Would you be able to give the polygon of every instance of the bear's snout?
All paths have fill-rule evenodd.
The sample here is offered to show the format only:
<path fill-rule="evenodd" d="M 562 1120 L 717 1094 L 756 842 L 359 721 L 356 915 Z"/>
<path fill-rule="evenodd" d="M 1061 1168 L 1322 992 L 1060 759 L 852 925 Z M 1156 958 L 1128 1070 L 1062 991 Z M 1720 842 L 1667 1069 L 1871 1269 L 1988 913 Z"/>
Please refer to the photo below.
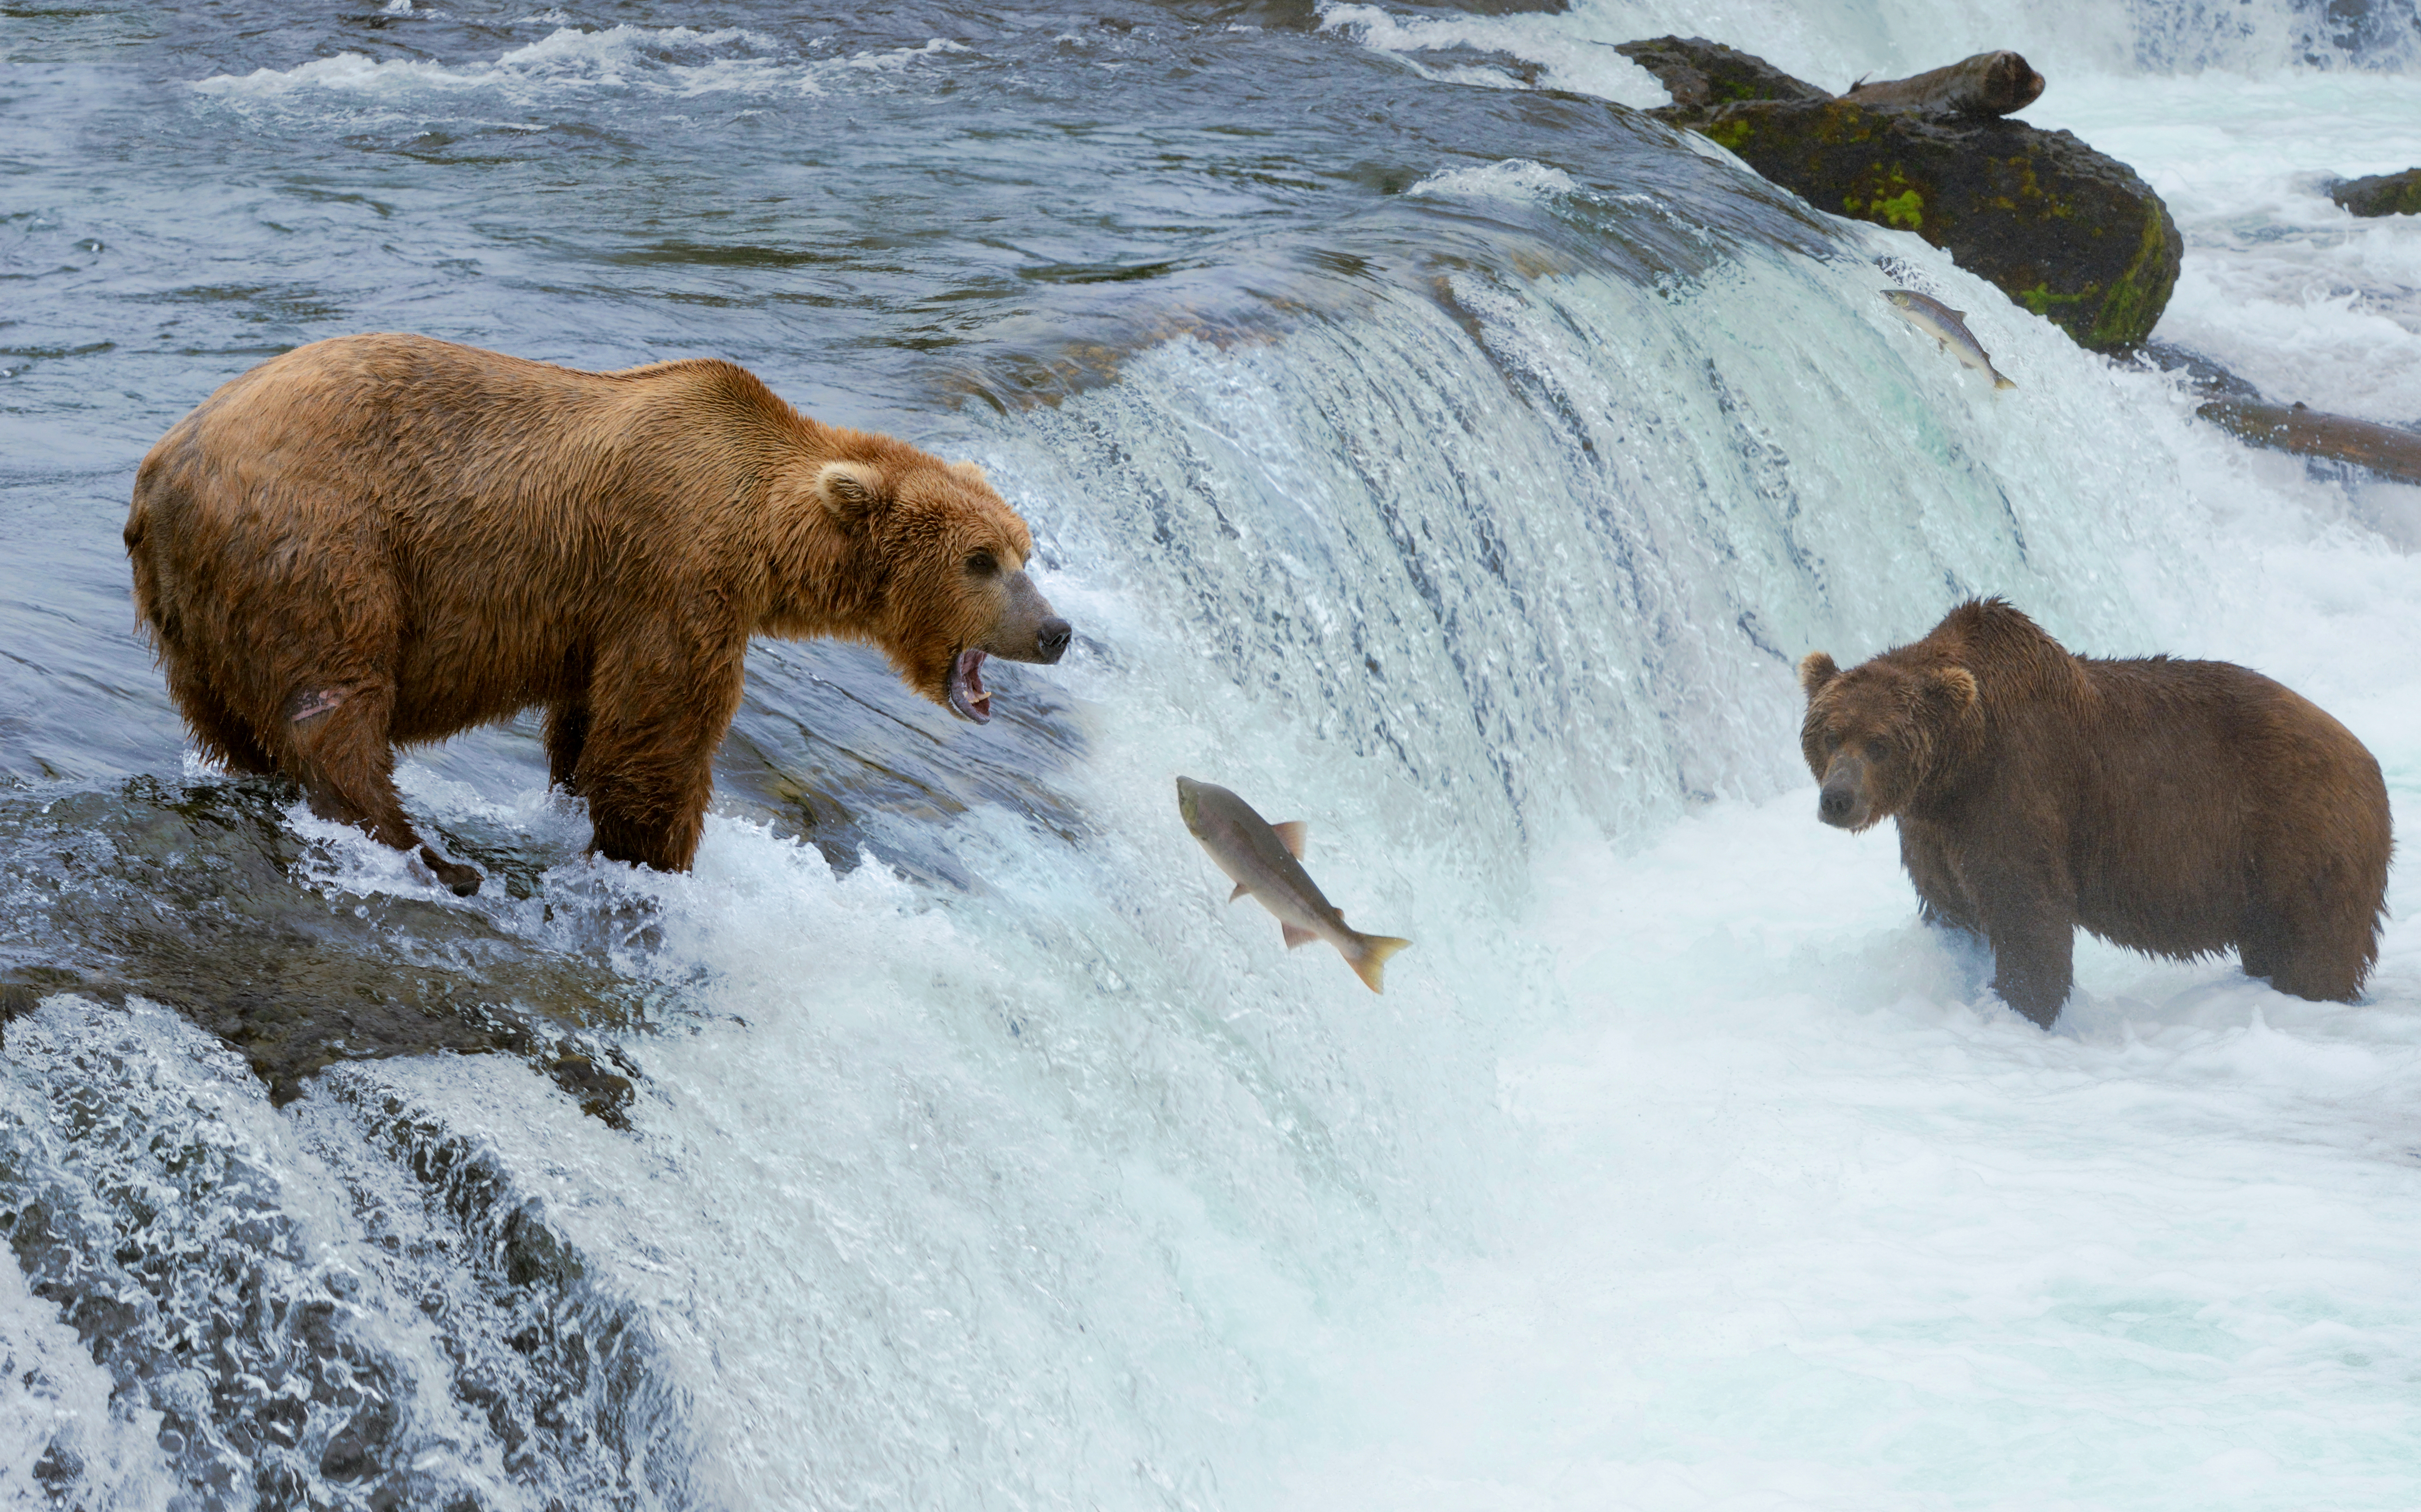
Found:
<path fill-rule="evenodd" d="M 1853 830 L 1864 827 L 1868 808 L 1862 792 L 1863 764 L 1853 757 L 1844 757 L 1835 762 L 1826 774 L 1820 795 L 1820 818 L 1829 825 Z"/>
<path fill-rule="evenodd" d="M 1072 628 L 1034 586 L 1026 573 L 1021 569 L 1007 578 L 1006 610 L 981 648 L 1005 659 L 1027 662 L 1052 663 L 1061 659 L 1072 638 Z"/>

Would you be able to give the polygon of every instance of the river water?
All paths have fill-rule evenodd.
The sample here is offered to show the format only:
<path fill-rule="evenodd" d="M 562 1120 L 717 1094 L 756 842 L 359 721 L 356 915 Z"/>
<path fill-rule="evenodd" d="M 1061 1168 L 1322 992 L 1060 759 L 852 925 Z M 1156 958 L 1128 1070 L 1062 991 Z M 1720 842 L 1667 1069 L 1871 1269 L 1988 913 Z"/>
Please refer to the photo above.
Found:
<path fill-rule="evenodd" d="M 1823 829 L 1795 748 L 1797 656 L 1870 654 L 1976 592 L 2006 593 L 2077 649 L 2238 659 L 2301 688 L 2371 743 L 2408 834 L 2421 811 L 2421 491 L 2240 448 L 2159 371 L 2086 355 L 1913 238 L 1833 220 L 1629 110 L 1664 98 L 1606 43 L 1675 31 L 1733 41 L 1829 87 L 2017 45 L 2052 79 L 2028 115 L 2132 162 L 2178 214 L 2188 262 L 2160 335 L 2315 408 L 2421 422 L 2421 222 L 2352 222 L 2325 201 L 2327 179 L 2421 164 L 2421 89 L 2409 5 L 1601 2 L 1566 10 L 1100 1 L 1070 9 L 385 4 L 0 10 L 0 978 L 12 983 L 0 1104 L 0 1505 L 164 1507 L 2408 1507 L 2421 1500 L 2421 934 L 2404 873 L 2370 994 L 2353 1006 L 2284 999 L 2224 961 L 2164 963 L 2083 943 L 2077 996 L 2048 1036 L 1991 998 L 1989 964 L 1918 927 L 1891 837 Z M 1001 669 L 992 725 L 957 725 L 854 647 L 759 644 L 695 873 L 673 878 L 592 863 L 526 721 L 414 754 L 400 776 L 414 812 L 492 877 L 469 901 L 277 793 L 196 765 L 133 626 L 118 528 L 142 451 L 219 382 L 305 340 L 405 329 L 585 367 L 728 355 L 809 413 L 979 460 L 1036 530 L 1038 577 L 1080 637 L 1060 666 Z M 1174 814 L 1179 772 L 1310 823 L 1309 865 L 1357 927 L 1413 937 L 1380 998 L 1226 890 Z M 2018 390 L 1997 395 L 1888 316 L 1894 282 L 1957 304 Z"/>

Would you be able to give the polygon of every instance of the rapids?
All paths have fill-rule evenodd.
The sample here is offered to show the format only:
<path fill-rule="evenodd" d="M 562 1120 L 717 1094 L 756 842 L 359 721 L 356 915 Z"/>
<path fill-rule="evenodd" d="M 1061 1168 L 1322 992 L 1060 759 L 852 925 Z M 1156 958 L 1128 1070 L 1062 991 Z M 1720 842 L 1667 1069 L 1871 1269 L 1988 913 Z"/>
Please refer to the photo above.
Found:
<path fill-rule="evenodd" d="M 2017 45 L 2052 81 L 2027 116 L 2132 161 L 2179 215 L 2187 268 L 2161 334 L 2315 406 L 2421 422 L 2421 223 L 2351 222 L 2318 186 L 2421 161 L 2413 12 L 2399 5 L 1583 3 L 1570 8 L 1098 2 L 1077 10 L 386 4 L 346 10 L 8 8 L 0 148 L 0 972 L 12 1004 L 0 1073 L 0 1505 L 111 1508 L 1418 1507 L 2409 1507 L 2420 1494 L 2421 936 L 2407 879 L 2365 1002 L 2307 1005 L 2216 962 L 2162 963 L 2080 941 L 2077 995 L 2047 1036 L 1991 997 L 1989 962 L 1919 927 L 1890 834 L 1825 830 L 1796 748 L 1796 657 L 1880 650 L 1972 593 L 2006 593 L 2078 650 L 2214 655 L 2262 667 L 2338 714 L 2380 755 L 2402 826 L 2421 816 L 2421 492 L 2238 447 L 2162 372 L 2085 354 L 1912 237 L 1834 220 L 1627 110 L 1663 96 L 1605 44 L 1673 29 L 1723 38 L 1831 86 Z M 216 383 L 300 341 L 395 327 L 599 368 L 708 352 L 743 361 L 807 412 L 977 460 L 1035 527 L 1038 581 L 1079 635 L 1058 667 L 988 666 L 994 721 L 958 724 L 855 647 L 759 644 L 695 871 L 674 878 L 593 863 L 525 719 L 408 758 L 407 802 L 492 881 L 472 901 L 275 792 L 195 765 L 132 620 L 118 526 L 142 450 Z M 1227 890 L 1175 814 L 1179 772 L 1310 824 L 1306 866 L 1356 927 L 1412 937 L 1379 998 Z M 1895 283 L 1953 303 L 2018 389 L 1996 395 L 1890 314 Z"/>

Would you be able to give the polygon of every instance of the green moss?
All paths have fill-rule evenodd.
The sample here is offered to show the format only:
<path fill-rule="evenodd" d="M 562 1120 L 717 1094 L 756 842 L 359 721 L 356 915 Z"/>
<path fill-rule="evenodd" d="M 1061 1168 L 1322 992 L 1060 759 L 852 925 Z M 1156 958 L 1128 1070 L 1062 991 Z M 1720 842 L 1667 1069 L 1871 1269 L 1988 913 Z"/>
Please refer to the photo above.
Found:
<path fill-rule="evenodd" d="M 2148 336 L 2163 310 L 2174 287 L 2176 270 L 2166 258 L 2166 219 L 2156 204 L 2148 211 L 2137 253 L 2112 288 L 2083 344 L 2098 349 L 2132 344 Z"/>
<path fill-rule="evenodd" d="M 1911 181 L 1899 164 L 1894 164 L 1887 169 L 1878 162 L 1852 185 L 1843 203 L 1845 214 L 1901 229 L 1921 230 L 1925 222 L 1926 188 Z"/>
<path fill-rule="evenodd" d="M 2038 316 L 2049 317 L 2054 306 L 2074 304 L 2090 298 L 2096 290 L 2091 285 L 2086 290 L 2074 293 L 2052 293 L 2046 284 L 2038 282 L 2033 289 L 2011 291 L 2011 297 Z"/>
<path fill-rule="evenodd" d="M 1716 122 L 1698 128 L 1702 134 L 1729 150 L 1738 153 L 1753 132 L 1750 124 L 1746 119 L 1729 119 Z"/>
<path fill-rule="evenodd" d="M 1823 109 L 1817 121 L 1813 134 L 1818 143 L 1830 147 L 1869 141 L 1878 134 L 1873 116 L 1859 107 L 1835 101 Z"/>
<path fill-rule="evenodd" d="M 1869 200 L 1867 208 L 1868 218 L 1879 218 L 1882 223 L 1897 228 L 1914 230 L 1922 227 L 1924 199 L 1917 191 L 1911 189 L 1890 198 L 1874 198 Z"/>

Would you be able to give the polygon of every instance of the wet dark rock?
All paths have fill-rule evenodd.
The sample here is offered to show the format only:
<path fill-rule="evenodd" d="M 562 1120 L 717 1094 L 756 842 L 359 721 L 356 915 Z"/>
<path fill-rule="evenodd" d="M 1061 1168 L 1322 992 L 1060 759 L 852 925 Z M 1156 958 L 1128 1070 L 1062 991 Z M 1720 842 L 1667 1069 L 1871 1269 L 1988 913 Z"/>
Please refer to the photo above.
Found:
<path fill-rule="evenodd" d="M 1820 101 L 1833 98 L 1828 91 L 1783 72 L 1757 56 L 1705 39 L 1670 37 L 1616 44 L 1616 50 L 1656 76 L 1673 97 L 1675 111 L 1695 111 L 1730 103 L 1759 101 Z"/>
<path fill-rule="evenodd" d="M 319 1462 L 320 1474 L 331 1480 L 352 1481 L 367 1478 L 381 1470 L 384 1457 L 379 1452 L 394 1432 L 396 1413 L 390 1402 L 379 1401 L 366 1408 L 330 1437 Z"/>
<path fill-rule="evenodd" d="M 0 1021 L 25 1012 L 43 997 L 67 990 L 112 1002 L 132 992 L 173 1007 L 240 1052 L 280 1106 L 300 1094 L 305 1080 L 340 1061 L 442 1052 L 514 1053 L 546 1065 L 582 1052 L 565 1039 L 584 1029 L 626 1024 L 639 1014 L 644 990 L 586 959 L 542 948 L 505 932 L 479 912 L 411 898 L 331 896 L 306 887 L 295 875 L 305 847 L 283 818 L 289 797 L 273 785 L 235 781 L 178 787 L 141 777 L 112 789 L 0 800 L 0 886 L 13 900 L 0 914 Z M 603 1116 L 628 1104 L 628 1081 L 598 1072 L 572 1094 Z M 533 880 L 543 865 L 447 837 L 450 850 L 477 851 L 511 892 L 523 872 Z"/>
<path fill-rule="evenodd" d="M 2335 202 L 2358 217 L 2382 217 L 2394 214 L 2421 214 L 2421 166 L 2397 173 L 2337 180 L 2329 187 L 2329 195 Z"/>
<path fill-rule="evenodd" d="M 1740 53 L 1699 40 L 1668 38 L 1622 49 L 1666 81 L 1678 103 L 1650 114 L 1704 134 L 1820 209 L 1917 234 L 2087 348 L 2102 351 L 2127 349 L 2148 337 L 2176 285 L 2183 242 L 2161 199 L 2127 165 L 2096 151 L 2067 132 L 2042 132 L 2018 121 L 1898 102 L 1894 90 L 1940 101 L 1962 98 L 1938 77 L 1975 65 L 1984 88 L 1995 75 L 1994 55 L 1890 86 L 1869 86 L 1854 96 L 1804 98 L 1777 93 L 1726 101 L 1713 80 L 1742 77 Z M 2026 80 L 2002 66 L 1996 88 L 2023 93 Z M 1705 100 L 1683 104 L 1682 87 Z M 1784 86 L 1813 88 L 1777 73 Z"/>
<path fill-rule="evenodd" d="M 587 1054 L 567 1053 L 546 1063 L 544 1068 L 555 1083 L 578 1101 L 584 1112 L 617 1128 L 628 1128 L 626 1113 L 634 1094 L 634 1084 L 629 1077 L 603 1070 Z"/>

